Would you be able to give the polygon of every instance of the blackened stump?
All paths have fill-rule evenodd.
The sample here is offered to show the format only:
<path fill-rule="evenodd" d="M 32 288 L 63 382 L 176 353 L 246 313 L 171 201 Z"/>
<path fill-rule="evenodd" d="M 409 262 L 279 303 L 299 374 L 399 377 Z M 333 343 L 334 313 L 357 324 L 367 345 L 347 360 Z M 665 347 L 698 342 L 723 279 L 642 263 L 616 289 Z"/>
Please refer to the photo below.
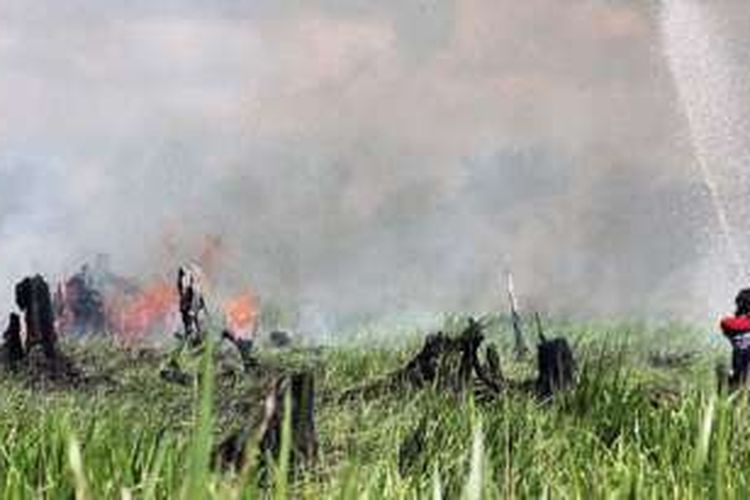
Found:
<path fill-rule="evenodd" d="M 283 428 L 287 397 L 290 403 L 291 435 L 291 454 L 289 458 L 292 472 L 298 471 L 303 467 L 312 465 L 317 461 L 319 445 L 315 422 L 315 405 L 314 378 L 311 373 L 302 373 L 277 379 L 266 398 L 264 417 L 259 429 L 260 441 L 259 451 L 264 464 L 267 457 L 277 461 L 280 457 Z M 239 470 L 244 466 L 246 458 L 245 453 L 248 442 L 253 433 L 249 426 L 225 439 L 214 452 L 214 461 L 220 468 Z"/>
<path fill-rule="evenodd" d="M 542 339 L 538 347 L 538 369 L 537 390 L 540 396 L 545 397 L 553 396 L 556 392 L 572 387 L 575 380 L 575 362 L 572 351 L 566 339 L 562 338 L 556 338 L 551 340 Z"/>
<path fill-rule="evenodd" d="M 16 303 L 23 312 L 26 329 L 26 351 L 36 345 L 41 344 L 43 351 L 48 358 L 54 358 L 56 354 L 56 347 L 57 337 L 54 324 L 54 314 L 49 287 L 42 276 L 38 275 L 26 278 L 16 286 Z"/>
<path fill-rule="evenodd" d="M 314 379 L 311 373 L 299 373 L 276 383 L 274 389 L 269 395 L 266 402 L 266 412 L 262 428 L 261 452 L 268 453 L 275 459 L 279 458 L 283 428 L 283 421 L 286 397 L 289 396 L 291 404 L 292 464 L 296 467 L 305 464 L 312 464 L 317 459 L 318 443 L 314 415 Z"/>
<path fill-rule="evenodd" d="M 81 270 L 70 278 L 64 285 L 64 305 L 70 317 L 71 324 L 67 325 L 72 333 L 78 335 L 97 333 L 102 334 L 106 327 L 106 319 L 104 299 L 100 291 L 94 286 L 94 279 L 88 266 L 84 265 Z"/>
<path fill-rule="evenodd" d="M 492 343 L 486 347 L 486 360 L 487 364 L 486 373 L 495 381 L 501 383 L 504 379 L 501 367 L 500 357 L 496 348 Z"/>
<path fill-rule="evenodd" d="M 164 381 L 184 386 L 189 386 L 193 385 L 195 378 L 194 376 L 186 372 L 182 369 L 177 361 L 173 359 L 160 371 L 159 375 Z"/>
<path fill-rule="evenodd" d="M 212 456 L 212 463 L 215 468 L 224 471 L 240 471 L 244 466 L 247 459 L 245 455 L 247 444 L 251 437 L 251 427 L 246 427 L 240 431 L 232 434 L 219 443 L 213 451 Z"/>
<path fill-rule="evenodd" d="M 177 289 L 179 297 L 179 308 L 183 325 L 183 331 L 184 339 L 192 346 L 197 346 L 203 344 L 202 317 L 206 312 L 206 305 L 201 290 L 201 284 L 199 274 L 196 269 L 187 266 L 183 266 L 178 269 Z"/>
<path fill-rule="evenodd" d="M 422 349 L 404 367 L 378 382 L 350 390 L 343 394 L 342 399 L 349 399 L 356 396 L 373 397 L 383 392 L 405 389 L 420 389 L 430 386 L 455 393 L 465 393 L 472 389 L 488 389 L 494 394 L 502 391 L 503 380 L 499 373 L 499 360 L 497 356 L 485 366 L 479 362 L 478 350 L 484 340 L 483 325 L 470 317 L 468 327 L 457 337 L 449 337 L 441 332 L 428 336 Z"/>
<path fill-rule="evenodd" d="M 484 339 L 483 326 L 473 318 L 469 318 L 468 326 L 459 336 L 452 338 L 441 333 L 428 337 L 424 347 L 410 363 L 392 378 L 402 386 L 405 381 L 417 389 L 425 385 L 434 385 L 442 389 L 448 389 L 458 392 L 464 392 L 472 387 L 475 378 L 485 386 L 494 392 L 500 392 L 500 380 L 496 380 L 491 374 L 492 370 L 489 366 L 485 367 L 479 362 L 478 351 Z"/>
<path fill-rule="evenodd" d="M 482 326 L 473 318 L 469 318 L 469 325 L 459 338 L 460 346 L 462 353 L 459 371 L 459 387 L 463 390 L 469 387 L 472 378 L 472 374 L 479 365 L 477 352 L 481 344 L 484 340 L 484 336 L 482 332 Z M 478 375 L 481 370 L 477 370 Z"/>
<path fill-rule="evenodd" d="M 448 350 L 450 339 L 441 332 L 428 336 L 422 349 L 404 368 L 393 376 L 394 383 L 398 385 L 406 383 L 416 388 L 420 388 L 424 386 L 435 382 L 437 378 L 439 361 L 444 352 Z"/>
<path fill-rule="evenodd" d="M 4 348 L 6 358 L 5 360 L 10 368 L 15 368 L 24 358 L 24 351 L 21 336 L 21 325 L 20 318 L 16 313 L 11 313 L 9 319 L 9 323 L 7 328 L 3 334 Z"/>
<path fill-rule="evenodd" d="M 254 344 L 252 339 L 239 337 L 227 330 L 222 331 L 222 339 L 229 341 L 233 345 L 235 346 L 239 353 L 243 364 L 243 367 L 246 373 L 252 372 L 259 364 L 253 353 Z"/>
<path fill-rule="evenodd" d="M 288 332 L 282 331 L 272 331 L 269 336 L 272 345 L 277 348 L 284 348 L 288 347 L 291 343 L 291 336 Z"/>

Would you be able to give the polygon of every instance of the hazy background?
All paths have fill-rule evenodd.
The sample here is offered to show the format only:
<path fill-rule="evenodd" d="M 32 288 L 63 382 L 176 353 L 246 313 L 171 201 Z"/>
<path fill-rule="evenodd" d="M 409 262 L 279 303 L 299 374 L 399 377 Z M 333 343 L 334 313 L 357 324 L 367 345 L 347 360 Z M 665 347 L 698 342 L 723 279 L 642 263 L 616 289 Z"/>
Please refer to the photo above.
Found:
<path fill-rule="evenodd" d="M 702 281 L 714 271 L 708 262 L 714 230 L 704 185 L 696 172 L 693 149 L 661 45 L 658 3 L 647 1 L 563 0 L 397 0 L 215 1 L 0 0 L 0 314 L 9 309 L 13 282 L 38 269 L 52 277 L 75 270 L 80 260 L 98 252 L 110 252 L 115 270 L 144 277 L 170 276 L 181 259 L 199 254 L 207 234 L 223 237 L 216 280 L 228 291 L 250 284 L 264 300 L 292 304 L 327 320 L 422 311 L 483 310 L 506 306 L 497 275 L 511 265 L 525 306 L 551 312 L 603 316 L 630 314 L 708 321 L 728 296 L 710 297 Z M 746 30 L 750 8 L 738 0 L 711 2 L 717 16 L 731 20 L 723 29 L 738 42 L 735 57 L 750 64 Z"/>

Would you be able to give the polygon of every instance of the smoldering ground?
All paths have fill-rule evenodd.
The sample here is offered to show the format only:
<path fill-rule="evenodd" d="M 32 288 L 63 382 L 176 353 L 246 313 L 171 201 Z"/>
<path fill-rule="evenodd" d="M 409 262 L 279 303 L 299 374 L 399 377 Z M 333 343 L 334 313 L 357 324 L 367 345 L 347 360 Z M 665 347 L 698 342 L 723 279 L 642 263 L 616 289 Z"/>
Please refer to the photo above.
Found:
<path fill-rule="evenodd" d="M 12 280 L 34 270 L 53 275 L 73 271 L 80 260 L 96 252 L 110 253 L 117 271 L 145 278 L 172 272 L 178 261 L 196 256 L 206 235 L 221 235 L 222 253 L 216 274 L 222 288 L 252 286 L 264 300 L 294 305 L 330 318 L 497 307 L 502 299 L 496 279 L 503 267 L 512 266 L 523 300 L 531 307 L 559 313 L 660 315 L 706 320 L 728 296 L 705 290 L 704 281 L 721 263 L 714 248 L 714 220 L 703 180 L 698 175 L 690 133 L 662 47 L 659 5 L 652 2 L 533 0 L 524 2 L 487 0 L 376 2 L 321 0 L 310 2 L 116 2 L 29 2 L 10 0 L 0 4 L 0 275 L 2 309 L 9 305 Z M 747 37 L 738 26 L 725 28 L 737 47 L 732 57 L 747 62 Z M 740 2 L 717 2 L 717 15 L 746 13 Z"/>

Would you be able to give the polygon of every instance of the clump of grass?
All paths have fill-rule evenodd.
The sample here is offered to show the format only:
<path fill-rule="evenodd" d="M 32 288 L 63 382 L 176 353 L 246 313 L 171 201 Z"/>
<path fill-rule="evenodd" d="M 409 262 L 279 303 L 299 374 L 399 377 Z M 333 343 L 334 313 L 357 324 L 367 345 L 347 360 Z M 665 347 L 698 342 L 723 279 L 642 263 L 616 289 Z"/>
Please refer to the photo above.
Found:
<path fill-rule="evenodd" d="M 678 370 L 658 370 L 646 365 L 653 330 L 608 327 L 597 342 L 596 331 L 584 326 L 566 325 L 566 331 L 576 342 L 581 367 L 578 387 L 550 404 L 514 393 L 485 404 L 428 389 L 418 393 L 395 392 L 371 401 L 341 401 L 334 396 L 358 383 L 396 368 L 413 353 L 410 348 L 366 350 L 353 345 L 317 353 L 314 363 L 320 394 L 317 414 L 322 456 L 318 465 L 298 478 L 289 474 L 289 421 L 285 421 L 284 453 L 270 468 L 271 479 L 261 483 L 257 459 L 239 474 L 216 472 L 209 461 L 213 442 L 248 421 L 232 404 L 261 405 L 265 381 L 250 377 L 239 388 L 223 384 L 210 351 L 200 361 L 200 382 L 194 388 L 173 387 L 158 379 L 159 358 L 148 356 L 138 361 L 105 345 L 91 345 L 76 353 L 117 379 L 117 386 L 76 390 L 48 389 L 40 392 L 27 387 L 21 379 L 6 376 L 0 383 L 0 488 L 6 498 L 260 498 L 266 493 L 276 498 L 344 498 L 689 497 L 749 497 L 750 427 L 746 395 L 717 395 L 708 374 L 716 353 L 711 351 L 690 367 Z M 398 465 L 401 443 L 422 424 L 425 444 L 406 471 Z M 531 367 L 510 364 L 510 373 L 529 374 Z M 506 333 L 498 328 L 489 338 L 499 339 Z M 665 389 L 675 397 L 660 398 Z M 628 335 L 626 342 L 610 341 Z M 677 329 L 669 334 L 680 340 Z"/>

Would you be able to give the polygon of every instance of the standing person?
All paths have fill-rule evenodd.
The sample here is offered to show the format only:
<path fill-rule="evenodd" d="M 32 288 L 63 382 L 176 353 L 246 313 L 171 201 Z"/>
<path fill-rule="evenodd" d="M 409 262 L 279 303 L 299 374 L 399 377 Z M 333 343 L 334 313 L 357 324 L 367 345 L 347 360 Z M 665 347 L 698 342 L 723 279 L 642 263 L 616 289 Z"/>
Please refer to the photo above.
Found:
<path fill-rule="evenodd" d="M 732 373 L 730 379 L 730 387 L 737 388 L 746 384 L 748 380 L 748 374 L 750 367 L 750 289 L 743 289 L 738 294 L 735 300 L 736 310 L 734 316 L 730 316 L 723 318 L 720 324 L 723 333 L 731 343 L 733 349 L 732 358 Z"/>

